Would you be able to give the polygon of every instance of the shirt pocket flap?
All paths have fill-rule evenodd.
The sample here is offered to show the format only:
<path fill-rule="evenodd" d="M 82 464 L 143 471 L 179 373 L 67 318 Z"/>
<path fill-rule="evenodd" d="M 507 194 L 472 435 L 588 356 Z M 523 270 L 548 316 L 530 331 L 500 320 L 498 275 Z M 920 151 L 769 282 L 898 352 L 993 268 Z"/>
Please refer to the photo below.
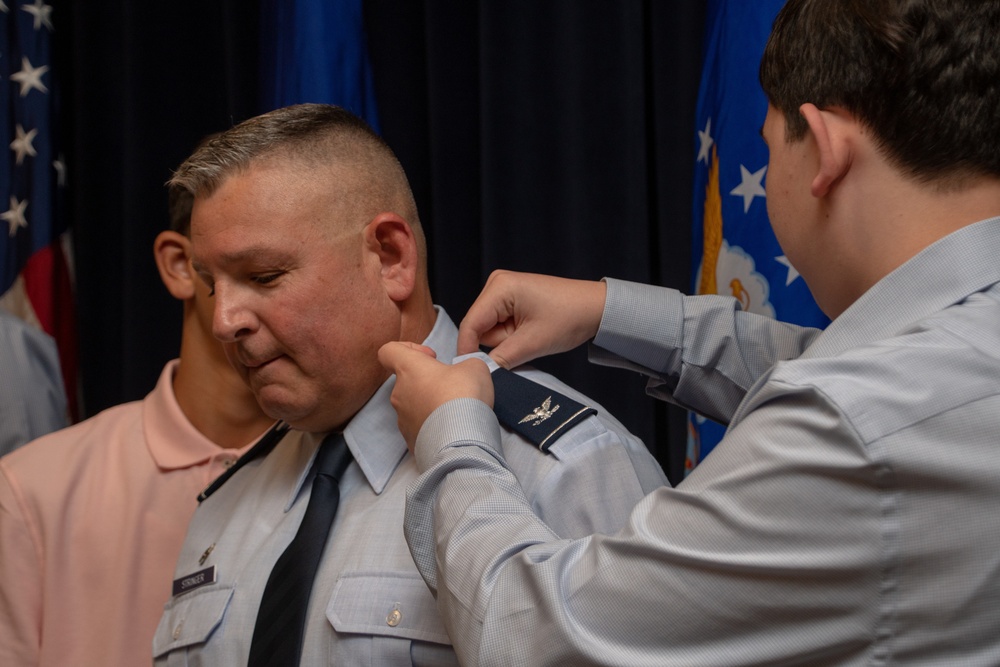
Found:
<path fill-rule="evenodd" d="M 437 610 L 436 601 L 417 572 L 350 572 L 342 574 L 335 585 L 327 610 L 328 620 L 337 632 L 385 636 L 450 645 L 451 643 Z"/>
<path fill-rule="evenodd" d="M 233 588 L 215 588 L 193 591 L 171 599 L 166 605 L 153 639 L 153 648 L 154 658 L 160 657 L 173 650 L 205 643 L 214 631 L 221 623 L 232 596 Z"/>

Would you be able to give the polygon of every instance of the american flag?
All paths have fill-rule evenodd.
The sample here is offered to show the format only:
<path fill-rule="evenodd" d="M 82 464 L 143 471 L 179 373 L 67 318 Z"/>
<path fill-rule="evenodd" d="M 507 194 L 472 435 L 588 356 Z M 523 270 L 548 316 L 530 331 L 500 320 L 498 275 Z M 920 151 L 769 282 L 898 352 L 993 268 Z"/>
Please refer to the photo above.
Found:
<path fill-rule="evenodd" d="M 66 161 L 59 144 L 58 93 L 52 59 L 55 19 L 52 6 L 42 0 L 0 0 L 0 107 L 4 115 L 0 122 L 0 148 L 7 147 L 7 153 L 0 163 L 0 306 L 38 326 L 57 340 L 72 418 L 78 417 L 76 382 L 77 371 L 75 309 L 73 304 L 70 268 L 67 262 L 68 224 L 64 202 L 67 182 Z"/>

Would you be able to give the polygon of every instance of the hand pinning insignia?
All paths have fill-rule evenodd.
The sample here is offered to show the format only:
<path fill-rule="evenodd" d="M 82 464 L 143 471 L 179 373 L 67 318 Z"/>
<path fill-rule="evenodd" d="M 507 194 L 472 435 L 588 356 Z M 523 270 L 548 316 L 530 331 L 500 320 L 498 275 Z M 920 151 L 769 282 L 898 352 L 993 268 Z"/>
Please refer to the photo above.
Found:
<path fill-rule="evenodd" d="M 545 399 L 540 407 L 535 407 L 532 412 L 520 420 L 518 423 L 521 424 L 534 420 L 531 426 L 538 426 L 553 415 L 561 406 L 557 404 L 554 408 L 550 408 L 552 401 L 552 397 L 550 396 Z"/>

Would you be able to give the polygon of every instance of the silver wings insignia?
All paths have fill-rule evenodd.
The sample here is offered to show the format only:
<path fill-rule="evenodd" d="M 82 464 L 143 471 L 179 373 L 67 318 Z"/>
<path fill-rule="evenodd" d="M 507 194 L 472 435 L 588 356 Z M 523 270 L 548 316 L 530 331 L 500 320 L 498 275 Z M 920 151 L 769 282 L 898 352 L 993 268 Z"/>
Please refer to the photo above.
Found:
<path fill-rule="evenodd" d="M 552 398 L 551 396 L 544 400 L 541 406 L 534 408 L 532 412 L 520 420 L 518 423 L 522 424 L 533 420 L 532 426 L 537 426 L 550 417 L 561 407 L 558 404 L 550 409 Z"/>

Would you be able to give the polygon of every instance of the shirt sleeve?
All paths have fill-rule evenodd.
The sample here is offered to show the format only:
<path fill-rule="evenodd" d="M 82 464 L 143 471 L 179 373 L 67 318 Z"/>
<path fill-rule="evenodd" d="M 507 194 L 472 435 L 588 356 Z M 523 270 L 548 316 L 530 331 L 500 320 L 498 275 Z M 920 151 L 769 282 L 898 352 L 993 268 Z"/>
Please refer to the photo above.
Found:
<path fill-rule="evenodd" d="M 408 494 L 405 531 L 417 568 L 436 592 L 440 609 L 463 665 L 555 664 L 682 665 L 705 664 L 785 664 L 793 657 L 803 663 L 841 664 L 860 659 L 880 625 L 880 560 L 883 556 L 877 475 L 846 418 L 815 390 L 779 387 L 732 429 L 723 444 L 676 489 L 662 487 L 639 502 L 621 532 L 564 540 L 535 515 L 498 449 L 499 430 L 487 406 L 469 398 L 444 404 L 425 422 L 416 446 L 418 465 L 425 470 Z"/>
<path fill-rule="evenodd" d="M 67 402 L 55 342 L 51 337 L 20 322 L 11 323 L 12 315 L 0 320 L 0 372 L 5 379 L 0 387 L 0 456 L 38 437 L 67 426 Z"/>
<path fill-rule="evenodd" d="M 581 537 L 594 533 L 614 533 L 622 528 L 635 504 L 648 493 L 668 483 L 660 465 L 641 442 L 616 423 L 611 423 L 599 412 L 564 433 L 545 454 L 510 432 L 502 431 L 503 457 L 521 486 L 532 509 L 555 533 L 563 537 Z"/>
<path fill-rule="evenodd" d="M 685 296 L 676 290 L 608 278 L 605 307 L 599 331 L 590 349 L 590 360 L 597 364 L 631 369 L 649 377 L 647 393 L 727 425 L 735 410 L 751 386 L 777 362 L 798 357 L 821 330 L 776 321 L 770 317 L 742 311 L 738 299 L 713 295 Z"/>
<path fill-rule="evenodd" d="M 0 460 L 0 665 L 39 665 L 41 613 L 41 565 L 43 555 L 36 541 L 37 531 L 33 532 L 8 471 Z"/>

